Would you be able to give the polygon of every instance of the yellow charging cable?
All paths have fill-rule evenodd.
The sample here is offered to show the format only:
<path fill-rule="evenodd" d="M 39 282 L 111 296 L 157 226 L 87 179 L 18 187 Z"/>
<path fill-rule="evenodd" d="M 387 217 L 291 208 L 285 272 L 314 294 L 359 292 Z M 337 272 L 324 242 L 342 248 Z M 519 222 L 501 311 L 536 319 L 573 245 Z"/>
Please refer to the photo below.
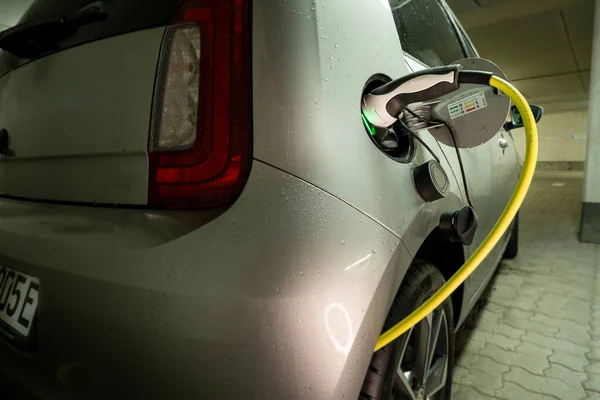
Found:
<path fill-rule="evenodd" d="M 526 137 L 526 153 L 523 167 L 520 178 L 511 198 L 499 219 L 489 234 L 463 265 L 438 291 L 407 317 L 380 336 L 376 344 L 375 351 L 389 344 L 417 324 L 440 305 L 469 277 L 496 245 L 511 224 L 524 200 L 532 180 L 537 162 L 538 148 L 537 129 L 534 116 L 525 97 L 512 85 L 499 77 L 491 76 L 489 85 L 498 89 L 509 97 L 516 106 L 523 119 Z"/>

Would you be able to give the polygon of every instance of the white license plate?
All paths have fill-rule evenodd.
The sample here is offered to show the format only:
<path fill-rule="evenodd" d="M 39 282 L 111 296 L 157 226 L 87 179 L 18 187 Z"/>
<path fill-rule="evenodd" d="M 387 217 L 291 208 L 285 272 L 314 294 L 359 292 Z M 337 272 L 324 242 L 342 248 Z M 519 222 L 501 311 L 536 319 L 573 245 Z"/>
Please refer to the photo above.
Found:
<path fill-rule="evenodd" d="M 38 303 L 39 279 L 5 267 L 0 266 L 0 320 L 22 335 L 26 337 L 28 336 L 32 325 Z"/>

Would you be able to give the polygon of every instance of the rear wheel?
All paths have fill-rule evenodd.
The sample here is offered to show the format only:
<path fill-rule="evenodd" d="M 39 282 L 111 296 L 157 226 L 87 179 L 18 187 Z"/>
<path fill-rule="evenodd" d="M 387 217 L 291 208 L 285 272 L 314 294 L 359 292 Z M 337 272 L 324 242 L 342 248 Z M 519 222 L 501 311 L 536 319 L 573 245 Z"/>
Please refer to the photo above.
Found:
<path fill-rule="evenodd" d="M 513 225 L 511 231 L 511 235 L 507 246 L 503 256 L 506 259 L 513 259 L 517 257 L 519 248 L 518 244 L 519 232 L 519 213 L 515 217 Z"/>
<path fill-rule="evenodd" d="M 399 338 L 373 355 L 361 393 L 360 400 L 450 400 L 452 369 L 454 358 L 454 324 L 452 302 L 448 298 L 441 306 Z M 385 331 L 400 321 L 435 293 L 445 283 L 442 274 L 431 264 L 415 260 L 404 280 L 396 297 L 384 326 Z"/>

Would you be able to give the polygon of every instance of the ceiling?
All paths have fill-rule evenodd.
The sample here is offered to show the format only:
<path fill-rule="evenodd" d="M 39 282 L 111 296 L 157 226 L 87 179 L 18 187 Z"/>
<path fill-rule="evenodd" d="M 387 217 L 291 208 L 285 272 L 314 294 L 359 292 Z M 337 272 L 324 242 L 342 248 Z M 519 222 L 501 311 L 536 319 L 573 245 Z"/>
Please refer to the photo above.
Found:
<path fill-rule="evenodd" d="M 593 28 L 594 0 L 447 0 L 475 45 L 481 57 L 490 59 L 499 65 L 511 80 L 528 98 L 530 102 L 540 104 L 557 110 L 587 107 Z"/>
<path fill-rule="evenodd" d="M 0 0 L 0 31 L 16 24 L 21 16 L 33 1 L 34 0 Z"/>

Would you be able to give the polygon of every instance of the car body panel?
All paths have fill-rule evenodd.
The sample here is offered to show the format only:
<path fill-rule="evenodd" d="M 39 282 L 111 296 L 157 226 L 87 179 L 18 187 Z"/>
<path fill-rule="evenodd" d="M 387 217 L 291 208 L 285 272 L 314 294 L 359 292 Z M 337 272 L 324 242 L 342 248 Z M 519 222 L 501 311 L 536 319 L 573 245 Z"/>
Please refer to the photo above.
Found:
<path fill-rule="evenodd" d="M 485 219 L 484 223 L 487 228 L 483 232 L 478 232 L 470 251 L 476 250 L 476 243 L 480 243 L 490 231 L 504 210 L 516 186 L 521 169 L 514 141 L 511 136 L 501 127 L 496 135 L 486 143 L 473 149 L 461 149 L 461 154 L 466 170 L 476 174 L 477 179 L 467 178 L 470 185 L 481 191 L 480 200 L 483 205 L 477 208 L 483 210 L 479 215 Z M 488 283 L 502 258 L 512 230 L 508 229 L 487 259 L 485 263 L 473 273 L 469 279 L 469 284 L 465 292 L 463 308 L 463 316 L 470 312 Z M 442 1 L 469 56 L 479 56 L 475 47 L 453 12 L 444 1 Z M 455 149 L 440 143 L 445 152 L 452 154 L 453 164 L 453 170 L 458 171 L 460 167 Z M 484 160 L 492 162 L 482 162 Z"/>
<path fill-rule="evenodd" d="M 473 148 L 460 149 L 470 196 L 479 219 L 479 225 L 473 243 L 465 248 L 466 258 L 475 251 L 491 230 L 500 216 L 515 188 L 520 171 L 519 164 L 516 158 L 516 150 L 511 137 L 501 128 L 497 134 L 488 142 Z M 467 280 L 464 285 L 463 300 L 458 326 L 463 322 L 482 293 L 501 260 L 510 235 L 509 229 L 498 244 Z M 459 186 L 466 205 L 467 203 L 464 184 L 462 180 L 459 160 L 454 147 L 438 142 L 438 146 L 442 151 Z M 423 63 L 404 53 L 405 60 L 413 72 L 427 68 Z M 447 13 L 460 32 L 464 35 L 458 21 L 450 9 L 446 6 Z M 471 50 L 476 51 L 466 35 L 462 39 L 469 44 Z M 499 145 L 501 140 L 507 140 L 508 146 L 504 148 Z"/>
<path fill-rule="evenodd" d="M 150 116 L 157 61 L 164 28 L 154 28 L 100 40 L 52 54 L 24 65 L 0 77 L 0 129 L 7 129 L 13 154 L 0 157 L 0 194 L 40 200 L 118 204 L 146 204 L 148 187 L 148 158 L 147 153 Z"/>
<path fill-rule="evenodd" d="M 36 334 L 39 346 L 32 359 L 21 361 L 31 370 L 20 383 L 35 391 L 36 369 L 51 383 L 59 366 L 75 365 L 99 383 L 98 394 L 111 387 L 134 398 L 161 398 L 177 392 L 177 399 L 197 398 L 197 392 L 209 398 L 298 398 L 298 393 L 306 393 L 306 398 L 342 398 L 344 393 L 355 393 L 361 386 L 351 371 L 366 369 L 389 304 L 412 258 L 395 235 L 354 208 L 306 182 L 256 161 L 249 181 L 240 199 L 220 216 L 197 229 L 140 247 L 115 247 L 109 229 L 99 233 L 92 208 L 80 207 L 84 215 L 89 208 L 88 220 L 76 229 L 59 229 L 50 235 L 44 219 L 70 206 L 36 204 L 0 215 L 0 264 L 40 278 L 40 296 Z M 140 216 L 114 224 L 145 229 L 144 210 L 129 211 Z M 175 224 L 168 216 L 151 219 L 155 230 L 172 231 Z M 11 357 L 0 360 L 0 369 L 11 374 Z M 23 219 L 30 228 L 24 233 L 18 221 Z"/>
<path fill-rule="evenodd" d="M 347 3 L 332 4 L 308 0 L 289 3 L 275 3 L 268 1 L 253 2 L 254 25 L 253 70 L 254 98 L 255 157 L 299 177 L 340 198 L 373 218 L 404 239 L 408 224 L 416 218 L 425 202 L 419 195 L 414 184 L 413 168 L 433 158 L 422 146 L 418 146 L 414 160 L 404 164 L 388 158 L 373 144 L 362 123 L 360 104 L 363 87 L 371 76 L 378 73 L 393 77 L 405 75 L 409 72 L 401 57 L 402 52 L 387 2 L 373 1 L 356 8 L 349 8 Z M 287 36 L 277 33 L 286 28 Z M 304 14 L 299 11 L 314 9 Z M 371 29 L 375 24 L 379 29 Z"/>

